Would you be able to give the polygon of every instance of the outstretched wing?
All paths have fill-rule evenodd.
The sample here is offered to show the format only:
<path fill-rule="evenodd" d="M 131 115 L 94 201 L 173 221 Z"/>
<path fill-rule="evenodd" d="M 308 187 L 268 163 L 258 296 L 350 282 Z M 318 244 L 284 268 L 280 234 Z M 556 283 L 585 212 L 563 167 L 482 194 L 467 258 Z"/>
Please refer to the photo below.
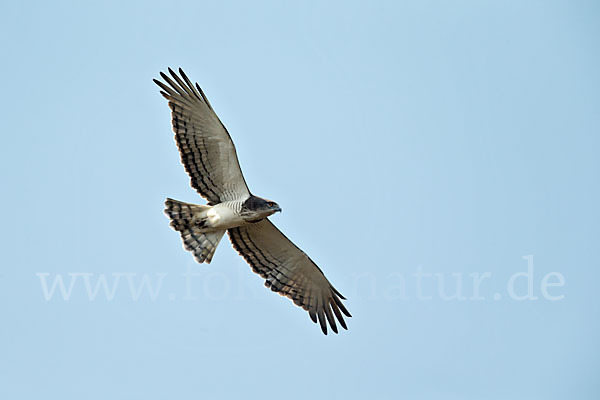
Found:
<path fill-rule="evenodd" d="M 168 100 L 172 113 L 172 125 L 182 162 L 191 179 L 191 184 L 210 204 L 214 204 L 229 200 L 244 199 L 251 196 L 240 168 L 234 144 L 226 129 L 217 116 L 198 84 L 194 86 L 183 71 L 179 69 L 180 76 L 169 68 L 170 77 L 162 72 L 160 74 L 165 83 L 155 79 L 154 82 L 162 89 L 161 94 Z"/>
<path fill-rule="evenodd" d="M 253 270 L 266 280 L 265 285 L 272 290 L 293 300 L 295 304 L 308 311 L 313 323 L 319 321 L 323 333 L 327 334 L 327 320 L 333 331 L 337 333 L 335 316 L 343 328 L 348 329 L 341 313 L 348 317 L 352 317 L 340 300 L 345 299 L 330 283 L 316 264 L 301 250 L 296 246 L 277 228 L 267 218 L 260 222 L 235 228 L 229 229 L 228 233 L 233 246 L 251 266 Z"/>

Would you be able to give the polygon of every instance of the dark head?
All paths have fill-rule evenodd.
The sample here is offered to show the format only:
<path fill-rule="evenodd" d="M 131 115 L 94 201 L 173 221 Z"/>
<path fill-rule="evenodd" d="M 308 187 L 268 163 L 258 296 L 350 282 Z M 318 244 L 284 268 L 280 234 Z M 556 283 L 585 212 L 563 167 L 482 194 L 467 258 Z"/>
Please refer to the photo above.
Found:
<path fill-rule="evenodd" d="M 243 210 L 245 213 L 254 214 L 254 216 L 262 218 L 268 217 L 276 212 L 280 212 L 282 211 L 279 205 L 275 202 L 252 195 L 252 196 L 245 201 L 243 205 Z"/>

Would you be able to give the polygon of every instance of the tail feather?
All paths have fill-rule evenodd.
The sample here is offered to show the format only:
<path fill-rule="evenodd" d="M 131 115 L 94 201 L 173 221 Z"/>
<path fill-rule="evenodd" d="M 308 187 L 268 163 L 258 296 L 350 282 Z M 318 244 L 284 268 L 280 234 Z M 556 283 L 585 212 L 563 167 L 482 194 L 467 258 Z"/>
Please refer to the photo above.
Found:
<path fill-rule="evenodd" d="M 186 250 L 191 251 L 194 255 L 194 257 L 198 263 L 204 263 L 202 262 L 210 263 L 218 245 L 225 232 L 225 230 L 208 232 L 200 232 L 199 228 L 193 226 L 188 229 L 181 231 L 181 236 L 183 241 L 183 245 Z"/>
<path fill-rule="evenodd" d="M 180 233 L 183 243 L 184 249 L 192 252 L 195 258 L 198 263 L 210 263 L 218 245 L 226 230 L 212 231 L 205 231 L 206 217 L 206 212 L 212 207 L 208 206 L 190 204 L 171 199 L 167 199 L 165 203 L 165 213 L 171 220 L 171 227 Z"/>
<path fill-rule="evenodd" d="M 207 206 L 191 204 L 167 198 L 165 202 L 165 213 L 171 220 L 170 226 L 177 231 L 181 231 L 194 223 L 198 224 L 204 215 L 211 207 Z"/>

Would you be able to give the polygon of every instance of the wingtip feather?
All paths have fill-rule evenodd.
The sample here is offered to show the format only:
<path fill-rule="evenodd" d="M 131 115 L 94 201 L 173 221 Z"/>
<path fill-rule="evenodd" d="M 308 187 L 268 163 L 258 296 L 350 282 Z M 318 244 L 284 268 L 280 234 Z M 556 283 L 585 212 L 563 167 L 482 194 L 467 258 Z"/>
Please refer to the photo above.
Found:
<path fill-rule="evenodd" d="M 327 324 L 326 322 L 324 313 L 323 308 L 319 308 L 318 311 L 318 318 L 321 329 L 326 336 L 327 334 Z"/>
<path fill-rule="evenodd" d="M 335 294 L 341 298 L 342 300 L 346 300 L 346 299 L 335 287 L 331 286 L 331 287 Z"/>
<path fill-rule="evenodd" d="M 333 332 L 337 334 L 338 332 L 337 326 L 335 320 L 329 307 L 330 306 L 326 306 L 325 309 L 325 314 L 329 323 L 330 326 Z"/>
<path fill-rule="evenodd" d="M 335 302 L 342 312 L 348 317 L 352 317 L 352 316 L 345 307 L 339 298 L 336 297 L 338 296 L 333 296 L 333 298 Z"/>
<path fill-rule="evenodd" d="M 335 301 L 331 301 L 331 303 L 330 303 L 334 313 L 341 325 L 345 330 L 348 330 L 347 326 L 342 314 L 339 309 Z"/>

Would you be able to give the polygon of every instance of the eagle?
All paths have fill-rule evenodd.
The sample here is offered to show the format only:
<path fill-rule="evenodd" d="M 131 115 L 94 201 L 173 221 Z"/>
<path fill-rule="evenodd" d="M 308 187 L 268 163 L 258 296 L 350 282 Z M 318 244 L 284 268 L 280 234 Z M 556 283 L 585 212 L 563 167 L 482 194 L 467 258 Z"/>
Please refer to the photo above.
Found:
<path fill-rule="evenodd" d="M 336 319 L 343 328 L 348 329 L 343 316 L 352 317 L 341 301 L 347 299 L 333 287 L 320 268 L 267 218 L 282 209 L 276 202 L 253 195 L 248 188 L 240 167 L 235 146 L 227 130 L 216 114 L 204 93 L 198 84 L 193 85 L 181 68 L 176 72 L 168 68 L 169 75 L 160 71 L 161 80 L 152 80 L 161 88 L 160 93 L 167 101 L 171 111 L 172 127 L 183 165 L 191 180 L 191 185 L 209 203 L 205 205 L 191 204 L 167 198 L 165 204 L 165 213 L 170 219 L 170 226 L 181 235 L 184 249 L 192 252 L 197 263 L 210 263 L 220 241 L 226 232 L 235 250 L 242 256 L 255 272 L 265 279 L 265 286 L 275 292 L 292 300 L 294 304 L 306 310 L 314 323 L 319 322 L 322 332 L 327 336 L 327 321 L 333 332 L 338 333 Z"/>

